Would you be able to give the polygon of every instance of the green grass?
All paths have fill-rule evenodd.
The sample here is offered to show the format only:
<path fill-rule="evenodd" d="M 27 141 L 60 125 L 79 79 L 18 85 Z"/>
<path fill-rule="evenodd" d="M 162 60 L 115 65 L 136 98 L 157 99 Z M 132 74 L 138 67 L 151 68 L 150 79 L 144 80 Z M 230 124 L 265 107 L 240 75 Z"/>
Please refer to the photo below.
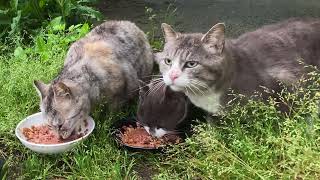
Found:
<path fill-rule="evenodd" d="M 11 41 L 16 43 L 0 45 L 0 67 L 0 158 L 6 159 L 6 163 L 0 176 L 10 179 L 52 179 L 56 178 L 77 179 L 137 179 L 141 176 L 151 173 L 154 179 L 320 179 L 320 122 L 318 113 L 319 95 L 319 76 L 316 72 L 313 76 L 312 84 L 306 89 L 298 88 L 296 93 L 282 92 L 283 102 L 290 102 L 290 107 L 294 107 L 288 116 L 279 113 L 276 108 L 277 104 L 271 99 L 265 104 L 258 101 L 249 101 L 245 107 L 235 103 L 230 106 L 230 110 L 218 120 L 208 124 L 201 123 L 194 127 L 194 135 L 178 146 L 171 147 L 164 153 L 132 152 L 120 149 L 116 145 L 111 136 L 110 127 L 113 122 L 134 112 L 135 108 L 131 107 L 122 112 L 110 112 L 101 105 L 92 115 L 96 121 L 96 128 L 91 136 L 85 142 L 69 152 L 59 155 L 41 155 L 34 153 L 23 147 L 14 134 L 14 129 L 17 123 L 26 116 L 38 111 L 39 98 L 32 85 L 33 79 L 40 79 L 48 82 L 57 75 L 63 64 L 65 55 L 70 43 L 83 36 L 90 30 L 87 24 L 65 29 L 63 25 L 53 24 L 52 26 L 39 32 L 30 44 L 23 44 L 19 37 Z M 160 42 L 153 44 L 158 48 Z"/>

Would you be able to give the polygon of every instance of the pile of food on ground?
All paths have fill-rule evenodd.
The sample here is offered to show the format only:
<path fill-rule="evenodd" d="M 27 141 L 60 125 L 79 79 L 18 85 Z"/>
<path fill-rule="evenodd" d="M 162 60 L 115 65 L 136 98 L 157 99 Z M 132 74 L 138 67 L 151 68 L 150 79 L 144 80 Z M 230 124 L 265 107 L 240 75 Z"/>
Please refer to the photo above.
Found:
<path fill-rule="evenodd" d="M 71 141 L 79 138 L 83 136 L 83 134 L 74 134 L 70 136 L 70 137 L 66 139 L 62 139 L 51 130 L 48 126 L 49 125 L 41 125 L 39 126 L 31 126 L 31 128 L 23 128 L 23 134 L 27 139 L 27 141 L 38 144 L 57 144 Z"/>
<path fill-rule="evenodd" d="M 153 137 L 141 126 L 134 127 L 130 125 L 128 126 L 124 126 L 122 127 L 123 131 L 120 136 L 121 139 L 124 144 L 135 147 L 148 148 L 158 148 L 165 145 L 170 144 L 177 144 L 181 142 L 183 140 L 177 135 L 173 134 L 169 134 L 162 136 L 164 137 L 158 138 Z"/>

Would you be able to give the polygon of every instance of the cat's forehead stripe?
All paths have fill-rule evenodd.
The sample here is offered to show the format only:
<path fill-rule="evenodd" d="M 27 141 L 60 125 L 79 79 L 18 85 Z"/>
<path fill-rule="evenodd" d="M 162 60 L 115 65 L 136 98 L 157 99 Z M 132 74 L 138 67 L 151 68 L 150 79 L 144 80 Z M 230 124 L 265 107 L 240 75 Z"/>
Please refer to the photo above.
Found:
<path fill-rule="evenodd" d="M 187 60 L 190 53 L 188 50 L 184 50 L 182 54 L 181 55 L 181 59 Z"/>
<path fill-rule="evenodd" d="M 188 59 L 191 55 L 192 54 L 189 50 L 181 49 L 177 49 L 173 52 L 175 53 L 170 56 L 174 59 L 172 60 L 176 60 L 180 62 L 187 60 L 188 60 Z"/>
<path fill-rule="evenodd" d="M 45 111 L 48 112 L 49 112 L 53 109 L 52 106 L 54 95 L 53 89 L 54 88 L 50 87 L 48 93 L 48 97 L 47 95 L 46 102 Z"/>
<path fill-rule="evenodd" d="M 191 52 L 187 50 L 186 55 L 186 59 L 190 59 L 188 58 L 193 54 Z"/>

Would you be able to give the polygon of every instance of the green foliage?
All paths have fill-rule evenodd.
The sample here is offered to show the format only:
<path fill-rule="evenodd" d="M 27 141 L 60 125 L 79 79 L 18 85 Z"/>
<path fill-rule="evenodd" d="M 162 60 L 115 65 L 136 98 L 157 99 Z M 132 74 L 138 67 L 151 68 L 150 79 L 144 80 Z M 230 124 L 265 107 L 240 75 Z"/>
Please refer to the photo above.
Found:
<path fill-rule="evenodd" d="M 149 40 L 152 47 L 154 51 L 160 51 L 164 44 L 162 37 L 161 27 L 160 29 L 159 27 L 163 22 L 167 23 L 172 24 L 176 15 L 176 10 L 178 9 L 174 8 L 174 7 L 172 3 L 170 3 L 167 8 L 164 12 L 162 11 L 158 12 L 158 13 L 153 9 L 149 7 L 145 7 L 145 13 L 148 18 L 148 25 L 146 34 L 147 34 Z"/>
<path fill-rule="evenodd" d="M 0 15 L 0 32 L 1 30 L 0 38 L 6 35 L 12 36 L 14 34 L 24 32 L 24 31 L 29 32 L 35 30 L 48 23 L 48 20 L 57 17 L 62 16 L 62 21 L 68 25 L 73 24 L 77 24 L 82 22 L 86 22 L 94 20 L 100 20 L 102 16 L 99 12 L 89 6 L 93 4 L 97 0 L 19 0 L 11 0 L 6 3 L 1 4 Z"/>

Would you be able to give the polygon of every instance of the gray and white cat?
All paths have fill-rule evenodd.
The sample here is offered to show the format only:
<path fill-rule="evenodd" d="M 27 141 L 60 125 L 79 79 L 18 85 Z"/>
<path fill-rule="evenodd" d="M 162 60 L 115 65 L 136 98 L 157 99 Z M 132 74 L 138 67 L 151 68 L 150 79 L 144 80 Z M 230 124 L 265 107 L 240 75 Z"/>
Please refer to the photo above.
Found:
<path fill-rule="evenodd" d="M 157 60 L 165 83 L 174 90 L 184 92 L 189 98 L 193 104 L 211 113 L 218 113 L 225 103 L 229 100 L 228 89 L 232 89 L 235 93 L 239 93 L 248 96 L 252 95 L 256 91 L 262 91 L 261 86 L 272 89 L 276 91 L 280 90 L 279 82 L 289 85 L 297 81 L 304 72 L 304 65 L 300 64 L 298 60 L 303 60 L 305 64 L 320 66 L 320 19 L 289 19 L 289 20 L 275 24 L 262 27 L 263 28 L 245 34 L 236 39 L 225 39 L 225 25 L 221 23 L 214 25 L 206 34 L 196 33 L 184 34 L 176 32 L 167 24 L 162 24 L 165 38 L 165 45 L 163 51 L 157 54 Z"/>
<path fill-rule="evenodd" d="M 96 27 L 85 37 L 72 44 L 66 57 L 63 69 L 55 79 L 49 84 L 45 84 L 40 81 L 35 81 L 35 87 L 39 92 L 41 100 L 40 104 L 40 108 L 51 127 L 64 139 L 69 137 L 74 130 L 80 129 L 84 121 L 89 115 L 90 111 L 96 104 L 105 100 L 110 101 L 113 107 L 117 106 L 122 103 L 136 96 L 138 92 L 136 91 L 139 87 L 139 83 L 138 79 L 143 79 L 151 74 L 153 66 L 153 55 L 149 44 L 145 34 L 133 23 L 126 21 L 108 21 Z"/>

